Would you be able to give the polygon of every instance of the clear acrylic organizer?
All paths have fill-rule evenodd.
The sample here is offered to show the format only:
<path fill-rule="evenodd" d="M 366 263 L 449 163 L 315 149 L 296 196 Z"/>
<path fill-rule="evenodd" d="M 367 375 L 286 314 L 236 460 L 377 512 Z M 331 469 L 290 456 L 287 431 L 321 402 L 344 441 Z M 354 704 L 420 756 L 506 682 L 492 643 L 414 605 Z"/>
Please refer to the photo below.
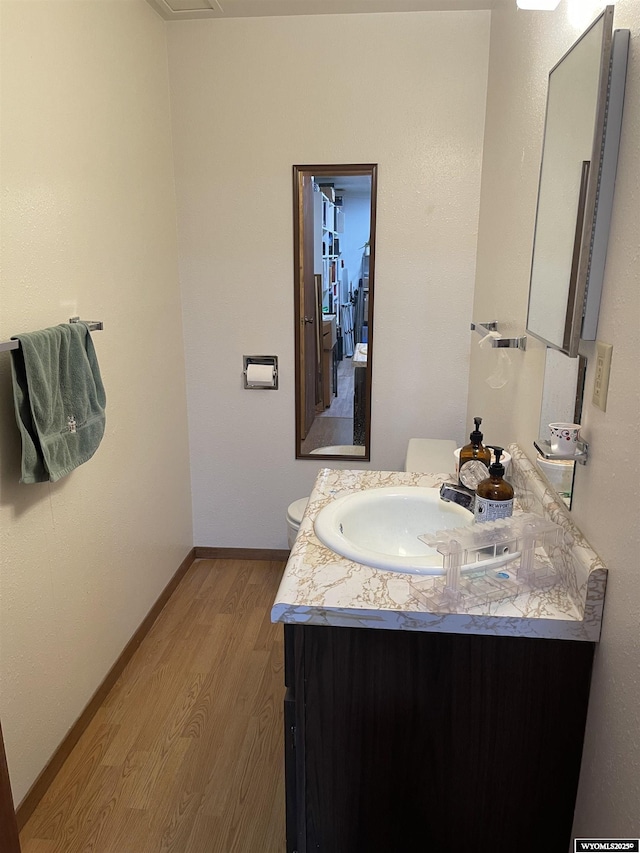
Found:
<path fill-rule="evenodd" d="M 410 582 L 416 598 L 432 610 L 464 610 L 498 601 L 514 599 L 521 594 L 553 585 L 559 578 L 549 555 L 559 541 L 563 531 L 557 524 L 530 513 L 525 513 L 505 519 L 422 535 L 419 538 L 442 555 L 444 574 L 436 577 L 412 577 Z"/>

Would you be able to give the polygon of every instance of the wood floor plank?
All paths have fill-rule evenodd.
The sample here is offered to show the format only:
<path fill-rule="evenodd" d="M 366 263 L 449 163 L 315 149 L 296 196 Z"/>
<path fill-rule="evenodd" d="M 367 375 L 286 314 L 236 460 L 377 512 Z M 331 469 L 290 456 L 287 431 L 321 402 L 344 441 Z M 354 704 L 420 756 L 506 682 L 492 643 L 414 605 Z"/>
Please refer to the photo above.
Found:
<path fill-rule="evenodd" d="M 96 767 L 82 796 L 78 797 L 64 824 L 56 835 L 55 853 L 87 853 L 100 850 L 99 837 L 115 808 L 120 774 L 118 768 L 101 766 Z"/>
<path fill-rule="evenodd" d="M 217 674 L 221 677 L 224 673 L 223 664 L 233 643 L 234 633 L 234 615 L 217 613 L 213 616 L 205 613 L 204 617 L 206 621 L 203 626 L 206 630 L 194 654 L 189 661 L 189 668 L 192 673 L 199 673 L 207 676 Z M 217 661 L 218 665 L 213 664 Z"/>
<path fill-rule="evenodd" d="M 275 728 L 273 724 L 276 716 L 275 709 L 271 706 L 268 713 L 264 713 L 259 717 L 252 717 L 235 764 L 231 789 L 233 793 L 230 797 L 223 816 L 223 825 L 224 849 L 230 853 L 240 853 L 244 848 L 239 845 L 242 838 L 242 845 L 249 839 L 255 838 L 254 833 L 255 824 L 262 824 L 267 820 L 272 808 L 273 786 L 265 785 L 265 771 L 273 762 L 273 753 L 281 747 L 280 738 L 270 736 Z"/>
<path fill-rule="evenodd" d="M 184 851 L 211 851 L 211 853 L 221 853 L 222 849 L 219 844 L 220 834 L 220 826 L 221 822 L 220 818 L 199 812 L 194 819 L 190 835 Z M 284 845 L 277 850 L 284 850 Z M 249 849 L 247 846 L 247 853 Z"/>
<path fill-rule="evenodd" d="M 251 567 L 246 563 L 242 570 L 237 574 L 222 603 L 220 612 L 225 613 L 231 613 L 244 614 L 247 610 L 252 609 L 252 601 L 255 600 L 255 587 L 249 584 L 251 573 Z"/>
<path fill-rule="evenodd" d="M 236 576 L 239 564 L 246 566 L 246 562 L 226 559 L 217 560 L 202 560 L 201 562 L 209 566 L 209 577 L 204 580 L 198 598 L 206 598 L 212 612 L 222 612 L 221 608 L 228 595 L 230 589 L 236 580 Z"/>
<path fill-rule="evenodd" d="M 150 757 L 149 752 L 131 750 L 121 765 L 121 773 L 119 785 L 118 798 L 119 806 L 123 809 L 134 811 L 138 811 L 130 805 L 135 799 L 139 790 L 143 787 L 147 772 L 147 767 L 150 762 Z"/>
<path fill-rule="evenodd" d="M 285 565 L 279 561 L 195 560 L 20 834 L 24 853 L 281 853 L 284 849 L 284 801 L 282 732 L 283 648 L 281 627 L 270 624 L 269 613 Z"/>
<path fill-rule="evenodd" d="M 55 853 L 55 842 L 41 839 L 31 839 L 27 840 L 21 839 L 21 853 Z"/>
<path fill-rule="evenodd" d="M 195 817 L 199 810 L 201 801 L 201 792 L 182 787 L 170 795 L 158 799 L 152 810 L 152 827 L 158 827 L 159 832 L 151 833 L 140 853 L 158 853 L 166 851 L 170 853 L 185 853 L 186 847 L 193 825 Z"/>
<path fill-rule="evenodd" d="M 174 672 L 174 677 L 162 694 L 151 695 L 145 705 L 147 724 L 140 730 L 136 739 L 132 745 L 134 749 L 143 750 L 152 748 L 159 740 L 158 730 L 162 731 L 162 746 L 165 751 L 170 749 L 172 741 L 179 737 L 203 686 L 204 676 L 200 673 L 193 673 L 189 667 L 181 672 Z M 173 688 L 170 692 L 169 687 Z"/>
<path fill-rule="evenodd" d="M 282 647 L 274 645 L 270 652 L 260 678 L 260 682 L 254 692 L 253 701 L 248 710 L 251 715 L 260 715 L 264 706 L 278 700 L 284 681 L 284 664 Z"/>
<path fill-rule="evenodd" d="M 103 836 L 99 853 L 142 853 L 148 839 L 154 837 L 150 817 L 147 812 L 119 807 L 117 816 L 110 826 L 110 831 Z"/>
<path fill-rule="evenodd" d="M 73 816 L 79 802 L 92 783 L 99 768 L 103 756 L 115 731 L 115 727 L 105 723 L 99 713 L 85 732 L 65 763 L 64 774 L 59 774 L 56 780 L 57 784 L 52 785 L 27 823 L 23 831 L 27 837 L 35 837 L 45 840 L 56 840 L 63 834 L 68 824 L 73 824 Z"/>
<path fill-rule="evenodd" d="M 159 796 L 170 784 L 172 779 L 181 766 L 189 747 L 188 739 L 180 738 L 167 749 L 160 743 L 154 744 L 154 748 L 148 751 L 142 766 L 136 776 L 135 785 L 131 786 L 133 790 L 128 798 L 123 798 L 123 802 L 127 808 L 143 810 L 150 810 Z"/>
<path fill-rule="evenodd" d="M 204 791 L 202 811 L 207 814 L 222 818 L 234 807 L 233 801 L 238 795 L 238 786 L 234 773 L 240 760 L 239 745 L 250 723 L 250 719 L 236 715 L 235 719 L 229 723 L 229 741 L 222 744 L 216 752 L 214 764 Z"/>
<path fill-rule="evenodd" d="M 264 613 L 261 625 L 254 646 L 254 650 L 269 649 L 273 648 L 274 644 L 282 642 L 282 626 L 271 624 L 270 613 L 270 606 Z"/>

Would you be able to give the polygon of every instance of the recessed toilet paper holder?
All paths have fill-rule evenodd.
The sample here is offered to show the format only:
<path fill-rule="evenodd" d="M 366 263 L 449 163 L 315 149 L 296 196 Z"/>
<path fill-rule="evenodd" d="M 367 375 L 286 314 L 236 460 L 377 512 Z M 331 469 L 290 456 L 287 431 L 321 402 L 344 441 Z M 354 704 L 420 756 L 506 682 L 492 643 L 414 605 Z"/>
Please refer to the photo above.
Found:
<path fill-rule="evenodd" d="M 255 356 L 243 356 L 243 372 L 244 388 L 251 390 L 278 390 L 278 356 L 253 355 Z M 258 371 L 259 377 L 258 381 L 251 379 L 250 365 L 272 368 L 271 374 L 265 374 L 264 370 Z"/>

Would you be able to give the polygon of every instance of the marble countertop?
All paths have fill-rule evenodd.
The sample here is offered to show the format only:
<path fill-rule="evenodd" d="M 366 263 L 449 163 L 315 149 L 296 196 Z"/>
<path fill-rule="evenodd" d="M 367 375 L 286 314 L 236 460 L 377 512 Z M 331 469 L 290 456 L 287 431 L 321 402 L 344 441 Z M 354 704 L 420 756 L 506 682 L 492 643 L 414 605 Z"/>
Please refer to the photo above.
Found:
<path fill-rule="evenodd" d="M 358 343 L 355 347 L 352 359 L 354 366 L 359 367 L 366 367 L 368 359 L 368 343 Z"/>
<path fill-rule="evenodd" d="M 512 465 L 510 476 L 521 509 L 552 520 L 562 528 L 561 540 L 547 557 L 556 574 L 554 585 L 529 590 L 507 600 L 430 606 L 423 589 L 434 581 L 368 567 L 342 558 L 320 543 L 314 533 L 313 522 L 320 509 L 336 497 L 362 489 L 399 485 L 437 487 L 452 476 L 447 472 L 430 474 L 321 469 L 314 486 L 271 613 L 272 622 L 375 628 L 382 629 L 518 636 L 593 641 L 599 640 L 607 570 L 573 523 L 569 513 L 517 445 L 511 445 Z"/>

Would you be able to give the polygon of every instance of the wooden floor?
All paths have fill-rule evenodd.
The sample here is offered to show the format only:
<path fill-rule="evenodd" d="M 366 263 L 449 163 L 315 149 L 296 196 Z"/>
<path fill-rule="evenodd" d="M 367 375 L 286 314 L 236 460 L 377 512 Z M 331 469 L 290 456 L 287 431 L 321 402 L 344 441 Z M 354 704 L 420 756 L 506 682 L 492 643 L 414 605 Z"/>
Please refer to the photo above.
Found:
<path fill-rule="evenodd" d="M 282 626 L 270 624 L 270 610 L 284 566 L 281 562 L 198 560 L 189 570 L 21 833 L 22 853 L 223 853 L 281 853 L 285 850 L 282 709 L 284 692 Z"/>
<path fill-rule="evenodd" d="M 302 453 L 306 454 L 320 447 L 329 447 L 337 445 L 353 445 L 353 418 L 316 417 L 306 438 L 302 443 Z"/>
<path fill-rule="evenodd" d="M 353 418 L 354 402 L 354 374 L 355 368 L 351 358 L 345 358 L 338 362 L 337 375 L 337 394 L 332 395 L 330 405 L 324 411 L 319 413 L 316 417 Z"/>
<path fill-rule="evenodd" d="M 338 364 L 338 379 L 337 384 L 338 394 L 331 397 L 331 405 L 317 414 L 306 437 L 302 442 L 301 453 L 308 453 L 316 448 L 337 445 L 353 445 L 354 370 L 354 366 L 351 358 L 344 358 Z"/>

